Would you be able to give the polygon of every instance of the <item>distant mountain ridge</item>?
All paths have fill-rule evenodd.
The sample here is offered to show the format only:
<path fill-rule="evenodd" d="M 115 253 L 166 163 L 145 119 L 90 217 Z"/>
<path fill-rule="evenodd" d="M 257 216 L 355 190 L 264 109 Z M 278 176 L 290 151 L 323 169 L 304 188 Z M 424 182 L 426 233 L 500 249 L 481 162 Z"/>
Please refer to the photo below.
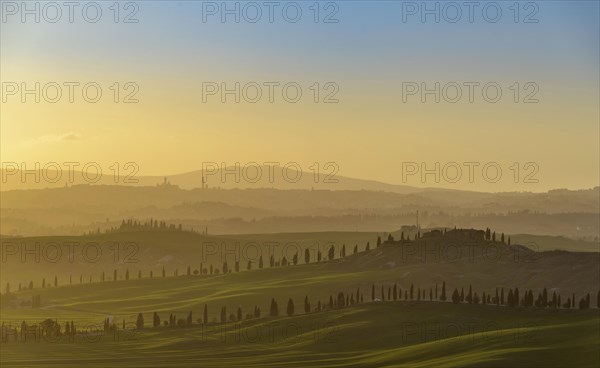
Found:
<path fill-rule="evenodd" d="M 330 173 L 306 171 L 299 171 L 291 167 L 285 168 L 281 166 L 230 167 L 208 171 L 198 170 L 174 175 L 160 176 L 114 175 L 110 172 L 104 172 L 96 178 L 96 171 L 91 170 L 89 175 L 92 180 L 86 180 L 81 171 L 73 171 L 70 178 L 69 171 L 56 171 L 50 170 L 38 172 L 37 178 L 32 172 L 22 175 L 21 171 L 9 172 L 5 170 L 0 170 L 2 177 L 0 191 L 54 188 L 83 184 L 104 185 L 149 186 L 170 184 L 178 186 L 183 189 L 210 188 L 233 189 L 247 189 L 268 188 L 285 190 L 290 189 L 362 190 L 375 191 L 381 191 L 404 194 L 417 193 L 421 191 L 459 191 L 452 189 L 421 188 L 405 185 L 391 184 L 373 180 L 353 178 Z"/>

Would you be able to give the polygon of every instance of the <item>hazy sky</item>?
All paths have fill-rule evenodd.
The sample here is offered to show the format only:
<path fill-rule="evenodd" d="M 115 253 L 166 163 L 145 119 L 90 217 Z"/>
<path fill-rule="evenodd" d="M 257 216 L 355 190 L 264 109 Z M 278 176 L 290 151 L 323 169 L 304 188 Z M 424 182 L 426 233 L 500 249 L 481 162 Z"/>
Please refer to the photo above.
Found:
<path fill-rule="evenodd" d="M 203 162 L 298 162 L 305 170 L 313 163 L 337 162 L 341 175 L 421 186 L 435 186 L 490 191 L 523 190 L 538 191 L 563 187 L 578 189 L 599 185 L 599 2 L 595 1 L 554 1 L 520 2 L 516 9 L 513 1 L 475 2 L 472 21 L 465 3 L 428 2 L 428 8 L 440 7 L 439 24 L 432 13 L 422 20 L 421 2 L 379 1 L 319 2 L 317 15 L 314 1 L 274 2 L 273 22 L 269 22 L 269 7 L 261 3 L 238 2 L 240 23 L 230 13 L 223 23 L 221 2 L 159 1 L 120 2 L 117 24 L 112 1 L 99 3 L 103 15 L 93 24 L 96 8 L 87 6 L 88 21 L 81 16 L 86 2 L 74 9 L 73 24 L 69 20 L 68 8 L 62 6 L 62 17 L 52 24 L 57 15 L 55 7 L 40 2 L 40 23 L 30 13 L 23 24 L 21 2 L 2 1 L 1 46 L 1 73 L 3 97 L 1 117 L 1 162 L 97 162 L 108 168 L 112 162 L 137 162 L 142 175 L 174 174 L 199 169 Z M 403 162 L 425 163 L 429 168 L 454 162 L 498 163 L 504 173 L 497 183 L 486 182 L 476 168 L 473 184 L 468 181 L 466 165 L 462 177 L 455 183 L 427 176 L 424 184 L 416 174 L 403 181 Z M 207 82 L 232 89 L 240 82 L 240 104 L 232 93 L 223 104 L 220 94 L 202 96 Z M 91 81 L 99 84 L 103 94 L 98 103 L 85 102 L 80 88 Z M 285 101 L 281 87 L 290 82 L 301 88 L 302 96 L 297 104 Z M 405 94 L 412 87 L 434 89 L 439 82 L 440 103 L 435 103 L 435 95 Z M 22 83 L 31 90 L 40 82 L 40 103 L 33 94 L 22 96 Z M 76 82 L 73 104 L 69 102 L 67 82 Z M 263 83 L 275 81 L 273 103 L 269 103 L 269 87 Z M 122 103 L 126 96 L 134 90 L 138 103 Z M 526 174 L 533 172 L 539 183 L 524 183 Z M 62 96 L 52 104 L 56 89 L 54 83 L 61 85 Z M 114 103 L 114 82 L 119 82 L 119 103 Z M 257 83 L 263 93 L 256 103 L 245 102 L 255 98 Z M 492 103 L 497 85 L 503 94 L 498 102 Z M 123 23 L 125 16 L 132 13 L 138 23 Z M 338 103 L 322 103 L 332 91 Z M 445 100 L 455 99 L 458 84 L 462 95 L 455 104 Z M 522 168 L 515 184 L 514 162 Z M 263 17 L 251 24 L 259 8 Z M 295 98 L 294 89 L 288 89 L 287 99 Z M 473 102 L 469 102 L 469 85 L 473 86 Z M 490 83 L 487 94 L 483 95 L 482 86 Z M 236 2 L 227 2 L 228 8 L 236 8 Z M 85 96 L 93 99 L 94 89 Z"/>

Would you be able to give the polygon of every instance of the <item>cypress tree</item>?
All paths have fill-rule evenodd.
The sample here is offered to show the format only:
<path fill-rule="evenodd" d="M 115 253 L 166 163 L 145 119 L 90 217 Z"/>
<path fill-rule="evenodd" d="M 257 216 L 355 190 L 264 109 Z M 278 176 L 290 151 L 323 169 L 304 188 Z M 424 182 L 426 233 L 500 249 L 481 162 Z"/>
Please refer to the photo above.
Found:
<path fill-rule="evenodd" d="M 328 252 L 328 258 L 330 261 L 334 259 L 335 253 L 335 249 L 334 245 L 331 245 L 331 246 Z"/>
<path fill-rule="evenodd" d="M 278 316 L 278 307 L 276 302 L 274 298 L 272 298 L 270 310 L 270 316 Z"/>
<path fill-rule="evenodd" d="M 458 304 L 460 301 L 460 296 L 457 290 L 458 289 L 454 289 L 452 296 L 452 300 L 454 304 Z"/>
<path fill-rule="evenodd" d="M 440 298 L 442 301 L 446 301 L 447 297 L 446 299 L 445 283 L 446 282 L 443 282 L 441 294 Z"/>

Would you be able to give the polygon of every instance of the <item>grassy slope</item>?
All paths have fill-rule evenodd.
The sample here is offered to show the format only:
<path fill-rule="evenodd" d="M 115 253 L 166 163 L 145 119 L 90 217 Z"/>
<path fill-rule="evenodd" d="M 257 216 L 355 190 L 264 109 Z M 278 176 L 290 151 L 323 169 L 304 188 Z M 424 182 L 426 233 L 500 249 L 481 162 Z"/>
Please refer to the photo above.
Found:
<path fill-rule="evenodd" d="M 211 366 L 323 366 L 327 367 L 424 366 L 564 366 L 571 362 L 579 367 L 598 366 L 598 310 L 584 311 L 515 310 L 489 306 L 455 305 L 449 303 L 403 302 L 364 304 L 345 309 L 279 319 L 246 320 L 240 328 L 226 333 L 226 342 L 222 342 L 222 333 L 213 327 L 203 331 L 199 326 L 181 329 L 146 329 L 133 341 L 114 341 L 105 338 L 96 343 L 2 344 L 2 366 L 76 366 L 87 365 L 100 367 L 128 364 L 138 366 Z M 464 258 L 457 262 L 430 259 L 424 263 L 411 252 L 429 244 L 417 244 L 414 249 L 396 244 L 386 244 L 369 252 L 330 262 L 203 277 L 187 276 L 120 281 L 35 289 L 33 293 L 42 295 L 43 308 L 3 308 L 0 312 L 2 321 L 39 321 L 46 318 L 74 320 L 79 324 L 99 323 L 106 316 L 113 316 L 119 324 L 123 319 L 131 323 L 139 312 L 143 312 L 148 325 L 153 311 L 159 312 L 164 320 L 170 312 L 183 319 L 191 309 L 197 319 L 206 303 L 209 307 L 209 319 L 217 319 L 220 306 L 226 306 L 229 315 L 241 305 L 245 314 L 258 304 L 265 316 L 271 297 L 277 298 L 282 313 L 288 298 L 294 298 L 297 312 L 301 310 L 304 296 L 308 295 L 313 306 L 339 291 L 354 292 L 359 286 L 366 300 L 370 300 L 371 285 L 376 282 L 379 297 L 381 283 L 397 282 L 403 291 L 414 282 L 416 287 L 431 287 L 444 281 L 448 283 L 448 294 L 456 287 L 472 285 L 477 292 L 497 286 L 534 288 L 558 286 L 564 301 L 575 290 L 578 298 L 584 290 L 596 292 L 598 288 L 598 254 L 555 252 L 543 253 L 533 258 L 525 252 L 517 263 L 512 252 L 493 262 L 485 261 L 481 256 Z M 304 333 L 299 339 L 281 339 L 284 326 L 294 333 L 300 327 Z M 236 340 L 235 336 L 255 336 L 258 328 L 264 337 L 258 341 Z M 423 323 L 429 330 L 428 338 L 411 333 Z M 457 326 L 463 334 L 473 325 L 476 331 L 461 337 L 456 336 Z M 298 239 L 299 235 L 283 234 L 279 240 Z M 30 299 L 31 291 L 16 293 L 23 300 Z M 271 328 L 275 328 L 274 341 L 265 336 Z"/>
<path fill-rule="evenodd" d="M 264 264 L 268 265 L 268 256 L 270 249 L 279 260 L 284 254 L 290 259 L 297 249 L 320 249 L 326 254 L 327 244 L 333 243 L 339 248 L 345 243 L 349 251 L 357 244 L 362 252 L 368 240 L 374 245 L 377 237 L 377 233 L 339 232 L 297 233 L 236 235 L 224 236 L 205 236 L 195 233 L 171 231 L 136 231 L 84 236 L 54 236 L 17 238 L 1 237 L 4 258 L 0 270 L 2 288 L 10 281 L 13 290 L 17 290 L 19 282 L 25 286 L 33 279 L 35 287 L 39 287 L 44 277 L 47 283 L 52 283 L 56 274 L 60 285 L 67 285 L 72 274 L 74 283 L 78 283 L 81 274 L 86 283 L 91 275 L 94 281 L 100 280 L 103 271 L 107 277 L 112 277 L 113 270 L 117 270 L 121 278 L 128 268 L 132 277 L 136 277 L 139 269 L 146 278 L 151 270 L 158 276 L 164 267 L 170 276 L 177 268 L 180 274 L 185 273 L 188 266 L 198 270 L 202 262 L 205 268 L 211 264 L 216 268 L 221 269 L 224 258 L 228 261 L 229 267 L 233 268 L 235 257 L 239 258 L 241 268 L 245 269 L 249 259 L 253 260 L 257 268 L 256 256 L 258 248 L 264 255 Z M 35 255 L 25 255 L 25 262 L 21 261 L 25 249 L 34 249 L 39 244 L 40 262 L 35 262 Z M 79 244 L 73 247 L 73 262 L 69 258 L 69 244 Z M 57 257 L 53 244 L 59 245 L 62 253 Z M 87 249 L 87 259 L 98 257 L 97 261 L 86 261 L 83 249 Z M 95 244 L 102 249 L 101 254 L 97 257 L 96 248 Z M 136 243 L 138 248 L 128 247 L 128 243 Z M 17 253 L 12 255 L 10 251 L 14 245 Z M 303 253 L 299 255 L 302 263 L 304 258 Z M 317 251 L 312 251 L 313 259 Z M 56 257 L 58 262 L 51 261 Z"/>
<path fill-rule="evenodd" d="M 266 311 L 272 296 L 282 302 L 292 297 L 298 304 L 308 295 L 314 307 L 318 300 L 325 302 L 340 291 L 353 292 L 359 287 L 367 301 L 371 299 L 371 286 L 376 283 L 376 294 L 380 296 L 382 282 L 387 288 L 396 282 L 403 291 L 414 283 L 416 289 L 423 286 L 427 291 L 446 281 L 448 297 L 454 288 L 467 287 L 472 284 L 475 292 L 493 292 L 496 287 L 532 289 L 536 292 L 545 287 L 562 296 L 563 302 L 574 293 L 578 299 L 585 293 L 596 293 L 600 287 L 598 277 L 600 266 L 598 253 L 582 253 L 550 252 L 538 254 L 521 252 L 516 260 L 512 249 L 499 248 L 506 254 L 494 262 L 472 252 L 486 248 L 484 246 L 461 246 L 465 254 L 476 254 L 462 257 L 456 262 L 434 258 L 421 259 L 419 250 L 431 249 L 429 242 L 413 247 L 408 245 L 386 244 L 377 249 L 329 262 L 232 273 L 226 275 L 200 276 L 159 277 L 138 279 L 134 271 L 129 281 L 112 281 L 69 285 L 16 293 L 21 300 L 31 300 L 31 293 L 41 295 L 44 308 L 2 308 L 1 315 L 3 320 L 33 319 L 52 317 L 89 320 L 99 320 L 109 315 L 132 321 L 139 312 L 148 313 L 156 312 L 186 314 L 191 310 L 197 314 L 208 303 L 211 315 L 216 316 L 220 307 L 225 305 L 230 311 L 240 306 L 247 312 L 257 305 Z"/>
<path fill-rule="evenodd" d="M 309 366 L 330 367 L 463 367 L 467 366 L 488 367 L 506 366 L 517 367 L 594 367 L 599 365 L 600 323 L 598 310 L 579 311 L 521 310 L 490 306 L 424 302 L 418 303 L 389 302 L 376 304 L 365 304 L 338 310 L 291 317 L 265 318 L 247 321 L 240 324 L 228 324 L 223 328 L 214 327 L 203 329 L 199 326 L 173 329 L 163 327 L 156 329 L 149 328 L 130 336 L 128 340 L 116 341 L 106 335 L 96 342 L 83 341 L 29 344 L 16 343 L 2 344 L 2 366 L 32 367 L 37 366 L 90 366 L 187 367 L 248 367 L 252 366 L 273 367 L 305 367 Z"/>
<path fill-rule="evenodd" d="M 312 261 L 316 259 L 316 249 L 320 249 L 326 259 L 329 244 L 335 244 L 337 258 L 342 244 L 346 244 L 346 253 L 351 255 L 354 245 L 358 245 L 359 252 L 363 252 L 368 241 L 373 249 L 377 233 L 345 232 L 294 233 L 224 236 L 205 236 L 183 232 L 128 232 L 75 237 L 32 237 L 19 239 L 1 238 L 4 247 L 9 242 L 17 242 L 22 247 L 21 241 L 30 249 L 38 242 L 42 248 L 52 242 L 60 245 L 63 252 L 58 262 L 54 263 L 42 257 L 40 262 L 35 262 L 34 256 L 28 255 L 23 263 L 19 252 L 15 255 L 7 254 L 0 270 L 2 289 L 9 281 L 14 292 L 20 283 L 25 287 L 32 280 L 35 288 L 39 288 L 43 277 L 49 285 L 57 274 L 59 286 L 68 284 L 71 275 L 74 283 L 79 283 L 80 274 L 87 283 L 91 276 L 94 282 L 100 281 L 103 271 L 109 279 L 116 269 L 120 279 L 129 269 L 131 278 L 136 278 L 139 270 L 145 278 L 153 271 L 155 276 L 160 275 L 164 266 L 169 276 L 177 269 L 180 275 L 185 273 L 188 266 L 193 270 L 212 265 L 220 269 L 225 258 L 228 262 L 229 268 L 233 268 L 235 258 L 239 259 L 241 269 L 245 269 L 249 259 L 253 259 L 253 266 L 257 267 L 257 250 L 262 251 L 265 268 L 271 251 L 278 260 L 285 254 L 289 261 L 298 249 L 300 263 L 304 262 L 303 249 L 310 249 Z M 398 268 L 395 279 L 407 272 L 426 270 L 431 277 L 421 276 L 420 282 L 442 282 L 442 273 L 448 282 L 449 263 L 456 263 L 453 273 L 457 282 L 470 272 L 475 276 L 469 282 L 477 283 L 479 275 L 471 271 L 481 270 L 484 277 L 489 271 L 489 261 L 482 261 L 482 249 L 486 250 L 488 258 L 495 258 L 496 246 L 476 249 L 475 258 L 470 259 L 469 247 L 463 247 L 459 262 L 445 262 L 456 256 L 454 248 L 440 254 L 439 260 L 427 252 L 436 247 L 425 248 L 425 259 L 418 259 L 419 253 L 411 255 L 407 247 L 404 252 L 400 247 L 385 252 L 372 251 L 368 254 L 360 254 L 358 263 L 348 256 L 347 263 L 355 271 L 379 270 L 385 268 Z M 572 278 L 581 278 L 573 281 L 587 280 L 594 271 L 598 272 L 598 253 L 570 253 L 558 251 L 542 253 L 534 257 L 507 247 L 502 247 L 504 258 L 494 263 L 508 265 L 507 274 L 514 274 L 513 279 L 496 279 L 499 285 L 510 285 L 527 280 L 541 279 L 547 281 L 543 286 L 562 287 L 575 287 L 574 292 L 581 291 L 577 287 L 577 282 L 567 282 Z M 97 243 L 104 249 L 98 261 L 86 262 L 82 253 L 86 244 Z M 560 248 L 561 240 L 551 240 L 552 245 L 543 245 L 547 239 L 535 239 L 539 244 L 532 245 L 524 241 L 531 250 Z M 77 243 L 73 263 L 69 259 L 66 243 Z M 88 253 L 91 258 L 96 255 L 94 247 L 89 247 Z M 137 248 L 127 248 L 129 242 L 137 243 Z M 421 263 L 421 268 L 410 270 L 416 263 Z M 55 254 L 50 246 L 48 259 Z M 116 255 L 114 243 L 120 251 Z M 570 242 L 565 247 L 575 247 Z M 480 287 L 490 287 L 483 283 Z M 339 267 L 348 272 L 347 268 Z"/>

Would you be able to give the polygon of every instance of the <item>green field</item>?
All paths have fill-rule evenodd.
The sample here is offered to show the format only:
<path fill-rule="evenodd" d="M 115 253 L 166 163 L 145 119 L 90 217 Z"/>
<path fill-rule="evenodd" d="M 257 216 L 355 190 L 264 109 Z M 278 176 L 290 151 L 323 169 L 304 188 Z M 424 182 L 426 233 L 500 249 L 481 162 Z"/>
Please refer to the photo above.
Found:
<path fill-rule="evenodd" d="M 178 264 L 197 263 L 192 256 L 197 235 L 182 233 L 137 234 L 151 251 L 141 254 L 142 264 L 101 264 L 118 270 L 117 280 L 65 283 L 50 287 L 53 278 L 47 276 L 47 287 L 12 291 L 10 299 L 3 295 L 0 318 L 4 324 L 37 323 L 50 318 L 59 322 L 74 321 L 79 332 L 99 328 L 106 317 L 120 327 L 124 321 L 127 327 L 116 334 L 77 336 L 70 343 L 65 336 L 57 342 L 42 341 L 37 343 L 7 342 L 2 344 L 2 366 L 110 366 L 127 364 L 133 366 L 273 366 L 369 367 L 390 366 L 422 367 L 495 366 L 528 367 L 598 366 L 600 330 L 599 310 L 595 309 L 600 266 L 598 253 L 580 253 L 560 251 L 534 252 L 525 247 L 486 241 L 468 243 L 446 238 L 425 238 L 407 243 L 391 242 L 375 247 L 376 233 L 369 251 L 362 249 L 355 255 L 349 248 L 345 257 L 293 265 L 247 270 L 242 266 L 240 272 L 208 275 L 187 275 L 182 267 L 178 276 L 173 275 L 171 267 L 164 278 L 159 271 L 164 265 L 158 266 L 152 279 L 145 270 L 139 279 L 136 267 L 150 265 L 154 257 L 183 249 L 190 253 L 188 257 L 179 257 Z M 444 282 L 448 299 L 455 288 L 494 295 L 496 288 L 530 290 L 537 294 L 547 287 L 550 296 L 556 292 L 564 302 L 575 293 L 576 301 L 589 293 L 592 297 L 591 310 L 566 309 L 512 308 L 502 306 L 428 301 L 437 286 L 439 294 Z M 351 240 L 352 233 L 326 233 L 320 234 L 285 234 L 245 236 L 247 242 L 288 241 L 310 244 L 335 235 L 343 241 Z M 362 295 L 365 303 L 305 314 L 303 302 L 307 296 L 313 312 L 319 301 L 323 307 L 340 293 Z M 164 322 L 171 313 L 182 320 L 192 311 L 193 326 L 149 328 L 155 311 Z M 227 316 L 241 308 L 243 317 L 256 307 L 261 309 L 261 317 L 223 324 L 219 323 L 221 308 L 226 308 Z M 430 250 L 453 243 L 465 256 L 450 260 Z M 425 293 L 423 301 L 404 296 L 411 286 Z M 272 297 L 279 303 L 279 317 L 268 317 Z M 139 312 L 143 314 L 146 328 L 138 331 L 133 328 Z M 288 299 L 294 300 L 295 315 L 284 317 Z M 399 288 L 400 301 L 390 301 L 388 296 L 394 285 Z M 41 305 L 35 308 L 27 304 L 34 296 L 41 297 Z M 206 305 L 209 324 L 198 323 Z M 169 251 L 168 242 L 180 237 L 180 245 Z M 377 298 L 385 298 L 385 302 L 372 302 L 372 287 Z M 499 251 L 498 257 L 490 258 L 489 249 Z M 124 270 L 130 270 L 130 279 L 123 279 Z M 124 239 L 133 235 L 120 234 Z"/>
<path fill-rule="evenodd" d="M 463 367 L 467 366 L 488 367 L 504 366 L 517 367 L 595 367 L 599 365 L 600 321 L 598 310 L 547 310 L 515 309 L 491 306 L 427 302 L 387 302 L 363 304 L 342 309 L 287 317 L 260 318 L 237 323 L 171 328 L 167 327 L 149 328 L 120 335 L 105 335 L 88 340 L 78 337 L 73 342 L 63 339 L 53 342 L 44 341 L 36 343 L 11 342 L 2 344 L 2 367 L 56 367 L 79 366 L 102 367 L 117 366 L 160 367 L 224 367 L 228 366 L 301 367 L 311 366 L 328 367 L 432 367 Z"/>

